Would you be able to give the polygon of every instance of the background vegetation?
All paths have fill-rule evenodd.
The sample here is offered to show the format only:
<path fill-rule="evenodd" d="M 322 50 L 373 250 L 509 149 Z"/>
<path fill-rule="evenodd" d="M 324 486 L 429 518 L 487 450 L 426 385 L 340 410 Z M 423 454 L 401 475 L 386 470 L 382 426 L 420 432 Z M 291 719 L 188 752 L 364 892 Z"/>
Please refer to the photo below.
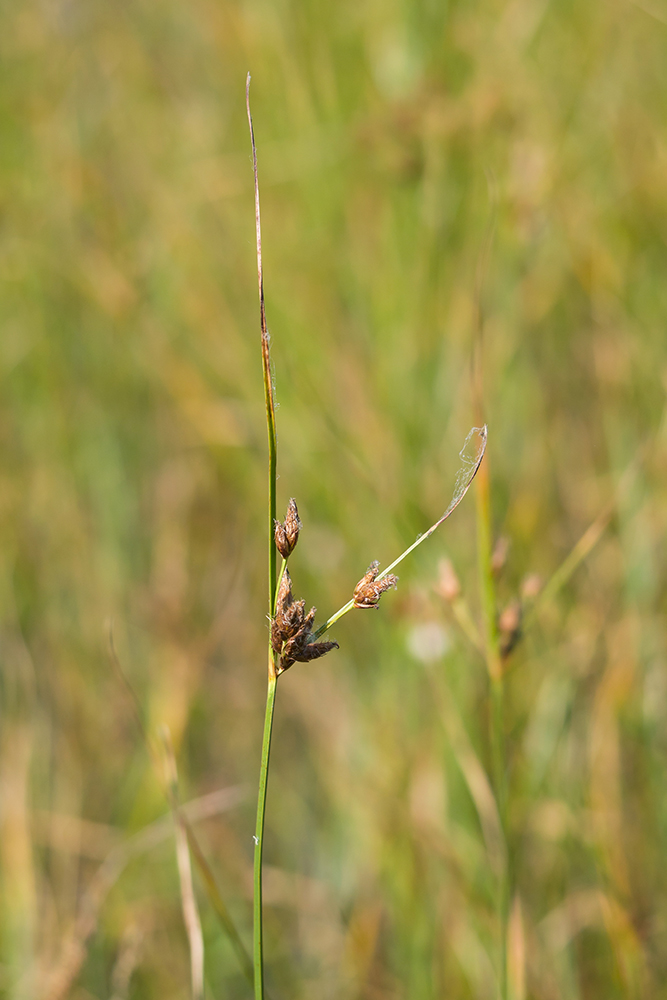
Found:
<path fill-rule="evenodd" d="M 252 178 L 244 103 L 245 73 L 251 69 L 262 197 L 267 305 L 276 372 L 280 453 L 279 510 L 295 495 L 305 527 L 291 564 L 296 593 L 328 615 L 345 601 L 372 558 L 385 564 L 437 518 L 450 498 L 460 444 L 476 418 L 470 375 L 474 341 L 481 343 L 494 537 L 510 541 L 497 581 L 499 609 L 549 580 L 583 535 L 583 560 L 561 586 L 547 589 L 505 667 L 511 864 L 510 977 L 513 998 L 667 997 L 666 633 L 667 7 L 663 0 L 502 0 L 338 0 L 189 0 L 23 0 L 0 6 L 0 369 L 0 631 L 2 654 L 0 761 L 0 989 L 7 998 L 180 998 L 189 995 L 188 955 L 167 802 L 127 692 L 109 654 L 108 627 L 151 733 L 168 724 L 175 742 L 183 801 L 202 799 L 194 826 L 244 939 L 250 944 L 252 837 L 266 675 L 266 449 L 257 315 Z M 317 663 L 296 665 L 280 680 L 267 826 L 267 977 L 273 998 L 487 998 L 494 995 L 498 842 L 490 769 L 488 671 L 473 638 L 481 619 L 473 495 L 432 540 L 401 566 L 399 592 L 385 595 L 379 612 L 350 614 L 334 631 L 341 648 Z M 249 997 L 232 950 L 198 881 L 209 997 Z M 474 627 L 465 635 L 439 584 L 443 557 L 452 559 Z"/>

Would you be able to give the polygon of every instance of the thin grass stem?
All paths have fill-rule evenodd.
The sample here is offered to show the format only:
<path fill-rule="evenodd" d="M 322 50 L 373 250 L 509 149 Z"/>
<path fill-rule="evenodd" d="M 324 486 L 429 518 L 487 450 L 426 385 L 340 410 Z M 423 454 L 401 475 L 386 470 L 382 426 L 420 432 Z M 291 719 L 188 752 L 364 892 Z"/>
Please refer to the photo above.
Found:
<path fill-rule="evenodd" d="M 250 76 L 248 72 L 246 84 L 246 106 L 252 151 L 255 204 L 257 264 L 260 313 L 261 346 L 268 443 L 269 583 L 269 613 L 271 618 L 275 615 L 278 584 L 276 573 L 277 553 L 274 536 L 276 516 L 277 444 L 275 417 L 275 406 L 270 354 L 270 344 L 266 320 L 262 259 L 260 205 L 256 148 L 249 96 Z M 264 825 L 273 720 L 277 680 L 275 659 L 269 637 L 268 654 L 268 687 L 264 731 L 263 735 L 255 833 L 253 929 L 253 951 L 255 1000 L 264 1000 L 263 929 L 262 894 L 262 870 Z M 285 563 L 283 559 L 280 575 L 284 573 Z"/>
<path fill-rule="evenodd" d="M 179 812 L 181 822 L 186 832 L 190 852 L 197 866 L 209 899 L 218 919 L 229 939 L 243 973 L 248 982 L 252 987 L 254 980 L 253 963 L 233 921 L 216 882 L 215 878 L 189 822 L 181 808 Z"/>
<path fill-rule="evenodd" d="M 270 342 L 266 320 L 262 257 L 260 206 L 255 138 L 249 99 L 250 73 L 248 73 L 246 84 L 246 107 L 250 133 L 252 151 L 254 184 L 258 285 L 260 312 L 261 346 L 266 416 L 268 438 L 269 546 L 269 609 L 273 613 L 276 589 L 276 548 L 274 542 L 274 527 L 276 515 L 277 443 L 275 417 L 275 405 L 270 356 Z"/>
<path fill-rule="evenodd" d="M 48 1000 L 64 1000 L 71 995 L 73 985 L 87 956 L 87 945 L 99 926 L 101 910 L 108 895 L 131 861 L 142 856 L 171 837 L 173 829 L 172 815 L 166 815 L 149 824 L 112 849 L 94 874 L 82 893 L 74 926 L 64 942 L 56 965 L 48 973 L 37 994 Z M 183 804 L 180 808 L 181 815 L 187 824 L 220 814 L 237 805 L 245 797 L 243 789 L 238 786 L 217 791 Z M 252 986 L 252 963 L 249 961 L 250 981 Z"/>
<path fill-rule="evenodd" d="M 262 748 L 255 835 L 254 876 L 254 936 L 253 940 L 254 964 L 254 984 L 255 1000 L 264 1000 L 263 936 L 262 899 L 262 866 L 265 814 L 272 730 L 277 684 L 275 669 L 269 673 L 266 709 Z"/>
<path fill-rule="evenodd" d="M 492 774 L 503 841 L 503 851 L 498 875 L 497 904 L 499 929 L 498 954 L 498 994 L 501 1000 L 507 1000 L 508 994 L 507 954 L 510 890 L 510 878 L 507 809 L 507 767 L 504 714 L 504 683 L 497 625 L 495 584 L 492 566 L 492 537 L 488 465 L 485 466 L 477 480 L 477 510 L 478 566 L 482 602 L 485 654 L 490 686 L 490 734 Z"/>
<path fill-rule="evenodd" d="M 492 561 L 493 546 L 489 470 L 487 462 L 476 482 L 478 559 L 478 570 L 482 609 L 484 649 L 490 687 L 490 744 L 492 777 L 502 832 L 503 848 L 497 886 L 498 940 L 498 995 L 501 1000 L 508 999 L 508 937 L 510 892 L 511 880 L 507 814 L 508 801 L 503 668 L 498 631 L 495 583 Z M 498 207 L 498 187 L 493 171 L 487 171 L 490 205 L 490 213 L 476 271 L 474 300 L 476 317 L 471 360 L 471 386 L 474 410 L 479 420 L 483 419 L 485 401 L 483 370 L 485 318 L 484 313 L 484 287 L 493 245 Z"/>
<path fill-rule="evenodd" d="M 165 726 L 162 732 L 168 783 L 173 816 L 176 851 L 184 923 L 186 928 L 190 955 L 192 1000 L 204 1000 L 204 943 L 201 922 L 194 889 L 190 852 L 187 831 L 181 812 L 176 761 L 169 729 Z"/>
<path fill-rule="evenodd" d="M 535 624 L 542 610 L 551 603 L 560 590 L 567 584 L 575 572 L 599 542 L 611 522 L 615 512 L 635 481 L 639 470 L 645 459 L 648 446 L 645 446 L 633 459 L 623 472 L 613 497 L 588 527 L 542 589 L 539 595 L 525 617 L 522 628 L 524 633 Z"/>
<path fill-rule="evenodd" d="M 186 832 L 191 855 L 199 872 L 205 891 L 223 929 L 230 941 L 244 975 L 252 987 L 253 981 L 253 966 L 252 961 L 228 909 L 211 868 L 203 852 L 186 811 L 177 803 L 180 820 Z M 109 629 L 109 649 L 112 663 L 131 700 L 135 720 L 142 736 L 148 753 L 165 795 L 173 810 L 175 806 L 172 786 L 163 780 L 158 747 L 151 738 L 143 718 L 143 710 L 139 697 L 122 667 L 115 648 L 112 625 Z"/>

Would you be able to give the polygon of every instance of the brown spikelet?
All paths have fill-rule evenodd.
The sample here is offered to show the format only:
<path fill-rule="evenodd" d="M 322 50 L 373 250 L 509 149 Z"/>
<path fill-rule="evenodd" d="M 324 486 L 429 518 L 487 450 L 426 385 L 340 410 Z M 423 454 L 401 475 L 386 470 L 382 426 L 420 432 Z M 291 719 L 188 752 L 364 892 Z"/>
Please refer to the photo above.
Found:
<path fill-rule="evenodd" d="M 283 523 L 276 520 L 275 525 L 274 537 L 276 546 L 281 556 L 286 559 L 290 556 L 296 546 L 302 525 L 299 517 L 296 502 L 292 497 L 288 504 L 285 520 Z"/>
<path fill-rule="evenodd" d="M 368 609 L 377 607 L 380 598 L 383 593 L 392 587 L 396 588 L 398 579 L 394 574 L 389 574 L 381 579 L 376 580 L 379 568 L 379 562 L 374 560 L 369 567 L 366 573 L 358 583 L 355 588 L 353 595 L 354 607 L 362 609 Z"/>
<path fill-rule="evenodd" d="M 306 662 L 321 657 L 334 648 L 339 648 L 338 642 L 332 641 L 324 641 L 322 642 L 309 642 L 302 646 L 296 651 L 291 653 L 292 659 L 301 662 Z"/>
<path fill-rule="evenodd" d="M 285 569 L 278 591 L 276 605 L 276 614 L 271 624 L 271 645 L 274 652 L 279 657 L 276 671 L 277 675 L 283 672 L 296 661 L 307 662 L 320 657 L 332 649 L 338 647 L 337 642 L 311 642 L 316 609 L 312 608 L 305 614 L 305 600 L 293 600 L 291 578 Z"/>
<path fill-rule="evenodd" d="M 271 643 L 273 651 L 278 654 L 282 651 L 282 646 L 292 631 L 294 616 L 298 613 L 294 610 L 294 604 L 292 594 L 292 585 L 289 573 L 286 569 L 281 579 L 276 600 L 276 613 L 271 625 Z"/>

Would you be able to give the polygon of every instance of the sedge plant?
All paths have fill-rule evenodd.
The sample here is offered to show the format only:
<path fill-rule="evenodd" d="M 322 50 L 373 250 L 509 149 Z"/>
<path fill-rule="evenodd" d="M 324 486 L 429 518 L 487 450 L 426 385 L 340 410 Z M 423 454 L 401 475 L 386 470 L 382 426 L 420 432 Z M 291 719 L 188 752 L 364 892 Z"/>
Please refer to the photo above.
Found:
<path fill-rule="evenodd" d="M 272 733 L 278 678 L 296 662 L 310 662 L 339 647 L 337 641 L 323 638 L 332 626 L 353 609 L 376 609 L 383 593 L 397 585 L 398 579 L 392 572 L 405 558 L 435 532 L 461 502 L 476 475 L 484 456 L 487 440 L 487 425 L 471 428 L 460 454 L 461 462 L 451 502 L 441 517 L 381 572 L 378 561 L 373 561 L 354 589 L 351 597 L 317 629 L 314 624 L 316 608 L 305 611 L 305 600 L 294 600 L 288 561 L 298 541 L 302 526 L 295 498 L 290 499 L 284 522 L 278 521 L 276 502 L 277 465 L 277 444 L 274 389 L 264 294 L 259 191 L 256 148 L 249 96 L 250 78 L 248 73 L 246 84 L 246 106 L 251 143 L 254 181 L 256 238 L 262 367 L 268 442 L 268 487 L 269 601 L 268 684 L 262 747 L 254 841 L 253 946 L 254 989 L 255 1000 L 265 1000 L 263 940 L 262 874 L 265 816 Z M 282 560 L 278 568 L 278 554 Z"/>

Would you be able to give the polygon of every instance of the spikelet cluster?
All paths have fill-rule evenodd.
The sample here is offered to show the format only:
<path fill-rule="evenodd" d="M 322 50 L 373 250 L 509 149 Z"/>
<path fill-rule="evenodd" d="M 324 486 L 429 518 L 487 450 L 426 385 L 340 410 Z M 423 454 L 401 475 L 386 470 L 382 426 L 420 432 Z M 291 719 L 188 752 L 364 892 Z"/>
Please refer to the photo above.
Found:
<path fill-rule="evenodd" d="M 271 647 L 275 656 L 276 674 L 282 673 L 295 662 L 307 662 L 319 658 L 339 645 L 334 641 L 317 641 L 317 632 L 313 629 L 316 609 L 312 608 L 306 613 L 304 600 L 295 600 L 292 591 L 292 581 L 288 570 L 285 565 L 277 591 L 275 614 L 271 621 L 270 632 Z M 396 588 L 398 577 L 389 573 L 378 580 L 379 562 L 374 560 L 354 590 L 352 601 L 354 608 L 365 609 L 376 608 L 382 594 L 391 588 Z M 297 544 L 302 525 L 295 500 L 291 498 L 288 504 L 285 521 L 274 521 L 274 538 L 277 550 L 286 562 Z M 319 634 L 326 630 L 320 629 Z"/>
<path fill-rule="evenodd" d="M 296 661 L 305 662 L 319 658 L 334 648 L 338 648 L 336 641 L 312 642 L 312 630 L 316 609 L 312 608 L 305 614 L 305 600 L 294 600 L 292 593 L 292 583 L 289 573 L 285 568 L 278 591 L 275 616 L 271 624 L 271 646 L 278 659 L 276 671 L 279 675 Z"/>

